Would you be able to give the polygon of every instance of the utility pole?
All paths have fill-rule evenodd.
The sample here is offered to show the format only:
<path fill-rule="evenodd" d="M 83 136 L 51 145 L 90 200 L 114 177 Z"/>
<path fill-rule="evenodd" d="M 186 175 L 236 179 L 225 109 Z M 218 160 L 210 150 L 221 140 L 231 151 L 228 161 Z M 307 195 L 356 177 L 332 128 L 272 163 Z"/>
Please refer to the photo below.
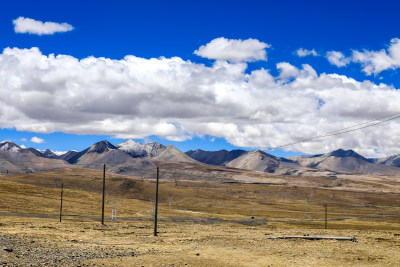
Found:
<path fill-rule="evenodd" d="M 323 206 L 325 209 L 325 229 L 327 229 L 327 204 L 326 202 Z"/>
<path fill-rule="evenodd" d="M 157 225 L 158 209 L 158 196 L 159 180 L 159 165 L 157 168 L 156 185 L 156 195 L 155 206 L 154 223 L 154 236 L 156 236 L 158 235 L 157 230 Z"/>
<path fill-rule="evenodd" d="M 169 205 L 169 209 L 171 209 L 173 196 L 171 195 L 169 196 L 168 197 Z"/>
<path fill-rule="evenodd" d="M 104 225 L 104 217 L 105 201 L 105 178 L 106 164 L 104 164 L 103 167 L 103 183 L 102 200 L 102 225 Z"/>
<path fill-rule="evenodd" d="M 60 216 L 59 220 L 61 223 L 62 219 L 62 212 L 63 198 L 63 183 L 62 181 L 61 188 L 61 195 L 60 200 L 61 198 L 60 209 Z"/>

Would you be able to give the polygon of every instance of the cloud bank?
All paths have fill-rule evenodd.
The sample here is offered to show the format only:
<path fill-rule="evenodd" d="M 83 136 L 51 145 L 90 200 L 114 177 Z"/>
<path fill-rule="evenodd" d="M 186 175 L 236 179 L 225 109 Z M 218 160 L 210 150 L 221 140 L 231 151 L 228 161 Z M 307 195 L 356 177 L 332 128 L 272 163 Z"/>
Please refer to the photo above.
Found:
<path fill-rule="evenodd" d="M 29 18 L 20 17 L 14 20 L 13 21 L 14 27 L 14 31 L 17 33 L 26 33 L 38 35 L 51 35 L 55 33 L 72 31 L 74 28 L 73 26 L 67 23 L 44 22 L 35 20 L 30 18 Z"/>
<path fill-rule="evenodd" d="M 368 81 L 357 81 L 352 78 L 335 74 L 317 73 L 311 66 L 306 64 L 299 68 L 287 62 L 281 62 L 276 65 L 280 75 L 272 76 L 270 71 L 262 68 L 246 73 L 247 64 L 242 62 L 246 55 L 234 62 L 218 60 L 210 67 L 176 57 L 147 59 L 129 55 L 120 60 L 91 57 L 80 59 L 66 55 L 45 55 L 37 48 L 26 49 L 6 48 L 0 56 L 0 127 L 40 133 L 48 133 L 58 131 L 76 134 L 97 134 L 112 135 L 119 138 L 144 138 L 154 135 L 171 140 L 186 140 L 196 136 L 201 137 L 207 135 L 226 139 L 231 144 L 242 147 L 267 148 L 301 140 L 394 113 L 400 112 L 400 93 L 393 87 L 383 84 L 378 85 Z M 388 155 L 400 153 L 400 122 L 396 120 L 351 133 L 287 147 L 288 150 L 309 153 L 321 153 L 339 148 L 352 148 L 366 156 Z"/>

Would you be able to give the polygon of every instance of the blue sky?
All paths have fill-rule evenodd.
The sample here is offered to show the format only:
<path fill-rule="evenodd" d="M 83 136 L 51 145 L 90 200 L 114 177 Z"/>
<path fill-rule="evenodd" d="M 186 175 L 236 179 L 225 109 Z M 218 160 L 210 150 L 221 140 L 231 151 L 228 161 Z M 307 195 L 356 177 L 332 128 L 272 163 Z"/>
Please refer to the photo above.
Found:
<path fill-rule="evenodd" d="M 311 137 L 398 112 L 399 62 L 396 38 L 400 38 L 400 18 L 397 13 L 400 5 L 395 1 L 241 1 L 12 1 L 4 0 L 0 13 L 0 48 L 4 49 L 0 63 L 0 88 L 3 108 L 0 112 L 0 139 L 13 141 L 20 145 L 41 149 L 66 150 L 71 149 L 82 150 L 97 141 L 106 139 L 117 144 L 128 138 L 174 145 L 184 151 L 199 148 L 204 150 L 269 148 Z M 277 156 L 325 152 L 342 147 L 355 150 L 367 156 L 387 155 L 400 153 L 400 148 L 395 147 L 398 122 L 392 121 L 387 124 L 351 134 L 290 147 L 271 152 Z M 20 17 L 45 22 L 66 23 L 74 28 L 70 31 L 41 34 L 16 32 L 14 20 Z M 257 56 L 232 58 L 244 51 Z M 71 56 L 54 61 L 49 54 Z M 222 51 L 213 39 L 230 46 Z M 42 56 L 46 66 L 34 63 Z M 299 56 L 298 49 L 314 54 Z M 127 75 L 114 76 L 117 68 Z M 134 55 L 134 59 L 126 61 L 126 55 Z M 108 64 L 104 59 L 115 60 Z M 46 97 L 39 98 L 45 90 Z M 86 63 L 79 61 L 89 57 Z"/>

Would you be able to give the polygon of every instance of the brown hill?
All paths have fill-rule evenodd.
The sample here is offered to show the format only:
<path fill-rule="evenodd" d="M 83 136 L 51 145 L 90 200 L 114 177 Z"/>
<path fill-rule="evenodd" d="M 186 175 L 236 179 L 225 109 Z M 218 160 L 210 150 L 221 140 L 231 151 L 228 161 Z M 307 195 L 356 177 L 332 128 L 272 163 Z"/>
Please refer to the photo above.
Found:
<path fill-rule="evenodd" d="M 269 154 L 259 150 L 255 151 L 251 151 L 227 163 L 226 166 L 231 167 L 242 169 L 251 170 L 255 170 L 264 172 L 273 173 L 279 166 L 279 159 Z"/>
<path fill-rule="evenodd" d="M 154 159 L 161 160 L 161 161 L 176 162 L 195 163 L 200 163 L 198 162 L 179 150 L 175 147 L 171 145 L 168 145 L 161 153 L 154 157 Z"/>

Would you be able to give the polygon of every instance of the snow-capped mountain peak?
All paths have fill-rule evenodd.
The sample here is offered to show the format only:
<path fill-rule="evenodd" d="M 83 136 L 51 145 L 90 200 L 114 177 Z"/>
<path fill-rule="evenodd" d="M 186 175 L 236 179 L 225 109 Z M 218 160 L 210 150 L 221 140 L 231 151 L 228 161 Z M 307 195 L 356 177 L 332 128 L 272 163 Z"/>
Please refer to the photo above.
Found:
<path fill-rule="evenodd" d="M 127 152 L 134 151 L 139 150 L 137 149 L 142 149 L 144 145 L 135 141 L 131 139 L 129 139 L 123 142 L 124 143 L 119 144 L 116 146 L 117 148 Z"/>
<path fill-rule="evenodd" d="M 142 144 L 133 140 L 130 139 L 118 145 L 117 144 L 117 148 L 124 151 L 129 154 L 133 157 L 153 157 L 158 155 L 163 151 L 164 151 L 166 147 L 156 142 L 152 143 Z"/>
<path fill-rule="evenodd" d="M 14 143 L 9 141 L 4 141 L 0 143 L 0 151 L 18 152 L 21 150 L 21 147 L 20 147 Z"/>

